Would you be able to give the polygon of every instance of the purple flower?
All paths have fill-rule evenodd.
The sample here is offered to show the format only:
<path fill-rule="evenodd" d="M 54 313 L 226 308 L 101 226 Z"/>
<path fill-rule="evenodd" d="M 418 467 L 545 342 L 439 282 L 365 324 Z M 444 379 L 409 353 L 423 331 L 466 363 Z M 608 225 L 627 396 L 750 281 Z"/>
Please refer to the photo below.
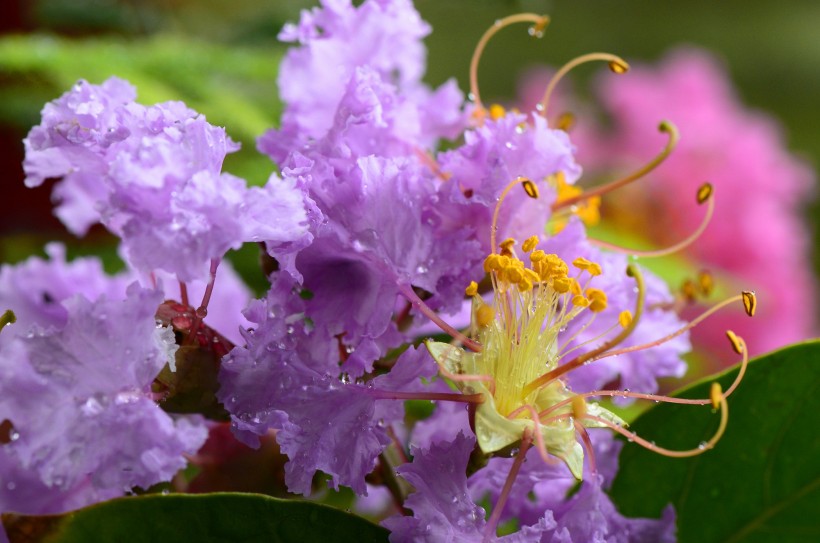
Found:
<path fill-rule="evenodd" d="M 439 166 L 449 179 L 441 190 L 454 205 L 447 210 L 449 221 L 462 226 L 470 225 L 484 244 L 484 251 L 495 250 L 487 245 L 492 214 L 496 203 L 503 190 L 510 182 L 519 177 L 530 178 L 540 188 L 541 196 L 535 201 L 527 197 L 523 190 L 515 190 L 507 196 L 498 221 L 499 239 L 507 236 L 524 238 L 541 229 L 549 220 L 551 213 L 550 207 L 555 200 L 555 189 L 546 184 L 547 179 L 561 171 L 567 182 L 572 183 L 580 176 L 581 170 L 574 158 L 574 147 L 564 131 L 548 128 L 545 118 L 535 114 L 529 116 L 511 112 L 496 120 L 489 120 L 480 127 L 464 133 L 465 144 L 455 149 L 441 153 L 438 157 Z"/>
<path fill-rule="evenodd" d="M 502 522 L 514 518 L 524 525 L 536 523 L 543 515 L 545 510 L 557 511 L 563 505 L 569 492 L 579 482 L 563 463 L 546 464 L 540 457 L 537 450 L 531 448 L 513 485 L 501 517 Z M 487 465 L 470 476 L 468 483 L 469 495 L 477 502 L 488 498 L 491 504 L 497 502 L 513 463 L 513 458 L 494 457 L 490 459 Z M 605 483 L 610 483 L 618 471 L 618 455 L 624 442 L 614 439 L 610 431 L 592 429 L 589 433 L 594 449 L 596 468 Z M 589 459 L 585 458 L 585 472 L 589 471 Z"/>
<path fill-rule="evenodd" d="M 43 329 L 64 327 L 69 314 L 62 302 L 78 294 L 92 301 L 102 296 L 112 299 L 124 299 L 127 284 L 134 280 L 124 275 L 110 277 L 106 275 L 99 260 L 95 258 L 78 258 L 69 263 L 66 259 L 64 245 L 51 243 L 44 248 L 49 260 L 32 257 L 18 265 L 0 265 L 0 308 L 13 310 L 17 318 L 16 325 L 5 329 L 4 334 L 25 334 L 33 324 Z"/>
<path fill-rule="evenodd" d="M 97 221 L 122 238 L 124 256 L 134 268 L 147 274 L 157 267 L 176 274 L 183 281 L 206 278 L 210 260 L 222 257 L 229 248 L 238 248 L 243 241 L 269 241 L 275 246 L 296 242 L 305 232 L 305 217 L 301 195 L 291 183 L 272 177 L 265 188 L 247 188 L 243 180 L 220 171 L 225 155 L 239 148 L 222 129 L 208 124 L 205 118 L 176 101 L 148 107 L 133 102 L 135 92 L 126 82 L 112 78 L 99 87 L 81 81 L 70 91 L 44 108 L 42 124 L 32 129 L 26 141 L 26 185 L 37 186 L 50 176 L 62 179 L 55 187 L 55 196 L 62 201 L 55 212 L 75 234 L 82 234 Z"/>
<path fill-rule="evenodd" d="M 291 292 L 295 284 L 287 275 L 280 274 L 266 300 L 254 302 L 246 313 L 247 319 L 258 324 L 257 329 L 245 331 L 247 346 L 235 348 L 225 360 L 221 372 L 219 397 L 231 414 L 233 428 L 238 437 L 250 445 L 258 445 L 258 437 L 271 428 L 278 429 L 277 437 L 281 450 L 291 458 L 286 467 L 286 483 L 292 492 L 310 494 L 314 471 L 320 470 L 332 476 L 334 486 L 345 485 L 360 493 L 366 493 L 364 476 L 373 469 L 375 460 L 389 442 L 386 426 L 403 418 L 403 406 L 391 396 L 392 391 L 409 392 L 421 390 L 420 377 L 431 377 L 437 372 L 425 349 L 410 349 L 397 360 L 389 373 L 353 382 L 339 367 L 335 341 L 315 333 L 303 310 L 305 301 Z"/>
<path fill-rule="evenodd" d="M 324 137 L 330 129 L 351 79 L 358 68 L 367 66 L 376 77 L 393 86 L 413 103 L 407 107 L 419 108 L 414 121 L 424 136 L 414 143 L 426 147 L 440 136 L 454 137 L 464 122 L 464 117 L 460 112 L 461 94 L 454 82 L 447 83 L 434 93 L 421 83 L 426 55 L 421 39 L 429 33 L 429 26 L 421 20 L 410 1 L 369 0 L 355 8 L 349 0 L 322 1 L 322 7 L 302 12 L 299 24 L 287 24 L 279 36 L 282 41 L 298 42 L 300 46 L 291 48 L 280 66 L 279 77 L 280 95 L 287 106 L 284 113 L 281 130 L 271 130 L 259 140 L 259 148 L 280 163 L 289 152 L 299 149 L 310 140 Z"/>
<path fill-rule="evenodd" d="M 469 543 L 484 541 L 485 519 L 484 510 L 473 502 L 468 491 L 466 473 L 467 463 L 475 444 L 475 438 L 459 433 L 453 441 L 434 443 L 428 449 L 413 449 L 414 462 L 399 467 L 396 471 L 416 489 L 405 502 L 405 506 L 413 510 L 413 517 L 392 517 L 381 523 L 391 531 L 390 542 L 423 541 L 427 542 L 448 541 Z M 548 510 L 536 524 L 525 527 L 519 533 L 500 538 L 492 537 L 490 541 L 540 541 L 543 533 L 555 527 L 551 514 Z"/>
<path fill-rule="evenodd" d="M 159 371 L 174 355 L 176 348 L 171 330 L 156 325 L 154 314 L 161 300 L 160 292 L 144 290 L 133 284 L 122 301 L 101 297 L 93 303 L 79 294 L 62 302 L 67 317 L 62 327 L 44 329 L 34 326 L 24 335 L 0 334 L 0 418 L 12 424 L 11 441 L 0 449 L 3 467 L 17 474 L 3 480 L 20 488 L 34 477 L 48 488 L 48 498 L 40 496 L 31 501 L 15 500 L 3 504 L 3 510 L 33 513 L 58 510 L 77 505 L 76 490 L 89 501 L 114 497 L 136 486 L 146 488 L 160 481 L 166 481 L 187 464 L 182 454 L 193 454 L 205 440 L 206 431 L 199 417 L 170 418 L 150 398 L 150 385 Z"/>
<path fill-rule="evenodd" d="M 472 476 L 469 485 L 465 474 L 469 457 L 475 444 L 474 438 L 459 433 L 453 441 L 434 443 L 427 449 L 415 449 L 413 462 L 397 469 L 398 473 L 414 486 L 415 490 L 404 504 L 413 510 L 413 517 L 391 517 L 382 523 L 391 531 L 390 541 L 453 541 L 468 542 L 487 541 L 577 543 L 596 541 L 611 543 L 650 543 L 675 541 L 675 516 L 671 507 L 667 508 L 662 519 L 628 519 L 620 515 L 602 488 L 604 477 L 599 475 L 584 483 L 579 491 L 566 501 L 564 497 L 575 481 L 564 466 L 545 466 L 537 456 L 526 458 L 514 485 L 507 506 L 514 510 L 505 517 L 518 516 L 524 526 L 519 532 L 503 537 L 484 538 L 486 526 L 483 509 L 476 505 L 471 496 L 488 490 L 497 496 L 506 479 L 512 459 L 493 459 L 490 464 Z M 528 496 L 531 491 L 535 496 L 534 503 Z M 608 466 L 606 471 L 613 472 L 613 466 Z M 605 440 L 603 450 L 610 446 Z"/>
<path fill-rule="evenodd" d="M 674 510 L 671 505 L 666 508 L 661 519 L 629 519 L 619 514 L 614 505 L 602 489 L 601 477 L 597 477 L 583 482 L 580 490 L 562 505 L 553 510 L 557 525 L 544 539 L 556 543 L 584 543 L 592 541 L 599 541 L 609 543 L 673 543 L 677 541 Z"/>

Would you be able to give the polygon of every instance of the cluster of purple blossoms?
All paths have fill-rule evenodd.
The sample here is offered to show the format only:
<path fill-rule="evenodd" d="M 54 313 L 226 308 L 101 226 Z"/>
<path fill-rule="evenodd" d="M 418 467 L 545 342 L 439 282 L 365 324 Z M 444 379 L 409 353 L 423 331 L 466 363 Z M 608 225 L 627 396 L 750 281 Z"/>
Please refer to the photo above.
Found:
<path fill-rule="evenodd" d="M 235 437 L 252 447 L 271 434 L 288 458 L 284 480 L 290 492 L 311 495 L 317 472 L 365 497 L 374 487 L 365 478 L 375 471 L 414 486 L 398 483 L 390 490 L 413 514 L 385 519 L 393 541 L 674 541 L 674 512 L 669 508 L 660 520 L 623 518 L 604 492 L 616 471 L 619 445 L 603 427 L 633 437 L 618 416 L 595 400 L 608 396 L 657 400 L 658 378 L 683 374 L 689 327 L 670 308 L 674 298 L 664 284 L 618 254 L 603 252 L 587 239 L 584 223 L 595 209 L 573 185 L 582 174 L 566 131 L 551 126 L 543 112 L 518 113 L 481 105 L 476 86 L 468 103 L 453 81 L 432 90 L 421 81 L 426 63 L 422 39 L 430 30 L 407 0 L 326 0 L 281 32 L 280 39 L 296 43 L 282 62 L 278 85 L 286 106 L 280 127 L 260 136 L 258 147 L 280 167 L 263 188 L 247 188 L 244 181 L 220 171 L 225 154 L 237 148 L 226 133 L 180 103 L 141 106 L 129 84 L 112 78 L 99 87 L 83 82 L 43 110 L 43 123 L 28 134 L 25 168 L 30 187 L 55 177 L 56 214 L 78 235 L 98 221 L 120 238 L 129 272 L 108 278 L 92 259 L 66 263 L 60 249 L 52 246 L 48 263 L 36 259 L 0 270 L 0 304 L 14 311 L 18 321 L 0 335 L 2 379 L 1 421 L 9 431 L 0 453 L 3 481 L 19 481 L 33 496 L 11 495 L 16 485 L 0 489 L 1 509 L 32 513 L 62 511 L 170 479 L 203 444 L 207 430 L 200 415 L 170 415 L 158 407 L 154 381 L 166 365 L 174 372 L 176 347 L 207 338 L 230 352 L 221 357 L 217 398 L 229 415 Z M 248 299 L 227 268 L 216 269 L 226 251 L 248 241 L 262 242 L 274 263 L 269 292 L 239 314 L 235 301 Z M 433 400 L 436 411 L 413 427 L 405 426 L 404 400 Z M 419 341 L 430 321 L 453 338 L 453 343 Z M 521 531 L 497 538 L 497 525 L 515 519 Z M 508 22 L 531 22 L 539 35 L 547 19 L 522 15 Z M 195 311 L 188 300 L 198 280 L 203 302 Z M 703 401 L 720 408 L 733 388 Z M 469 456 L 482 456 L 485 466 L 468 472 Z M 742 295 L 748 314 L 754 313 L 754 296 Z M 735 337 L 732 346 L 746 358 L 745 342 Z M 49 423 L 58 404 L 64 425 Z M 649 446 L 662 454 L 695 455 Z M 202 329 L 202 318 L 222 335 Z M 489 518 L 478 502 L 492 504 Z M 168 307 L 164 295 L 182 302 Z"/>

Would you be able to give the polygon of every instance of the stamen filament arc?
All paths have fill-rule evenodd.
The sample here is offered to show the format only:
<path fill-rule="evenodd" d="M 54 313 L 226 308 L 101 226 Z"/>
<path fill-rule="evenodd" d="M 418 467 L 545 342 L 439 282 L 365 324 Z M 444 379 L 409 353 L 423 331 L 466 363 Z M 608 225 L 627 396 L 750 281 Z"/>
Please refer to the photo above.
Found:
<path fill-rule="evenodd" d="M 550 20 L 549 16 L 532 13 L 523 13 L 506 17 L 497 21 L 487 29 L 480 39 L 473 53 L 470 64 L 470 91 L 475 102 L 478 111 L 484 111 L 484 107 L 480 98 L 478 79 L 478 65 L 484 49 L 491 38 L 500 30 L 510 25 L 518 23 L 532 23 L 531 34 L 536 37 L 540 37 Z"/>
<path fill-rule="evenodd" d="M 598 247 L 607 249 L 616 252 L 625 253 L 637 257 L 652 258 L 664 256 L 675 253 L 686 248 L 697 240 L 703 233 L 711 221 L 715 207 L 715 200 L 712 196 L 711 185 L 705 184 L 709 187 L 709 192 L 705 199 L 707 203 L 707 210 L 705 215 L 697 229 L 685 239 L 675 244 L 665 248 L 654 250 L 639 250 L 624 248 L 620 246 L 599 240 L 589 239 L 590 243 Z"/>
<path fill-rule="evenodd" d="M 669 138 L 663 150 L 654 158 L 648 163 L 634 172 L 624 177 L 584 192 L 576 196 L 557 201 L 552 206 L 553 212 L 566 207 L 574 205 L 584 200 L 611 192 L 642 178 L 663 163 L 676 147 L 680 137 L 679 132 L 675 125 L 668 121 L 662 121 L 657 129 L 661 132 L 667 134 Z"/>
<path fill-rule="evenodd" d="M 559 81 L 568 73 L 577 66 L 590 62 L 599 61 L 609 62 L 610 70 L 617 74 L 621 74 L 626 73 L 629 69 L 628 63 L 621 58 L 615 55 L 607 53 L 590 53 L 575 58 L 562 66 L 549 82 L 540 105 L 541 115 L 546 117 L 550 99 L 553 92 Z"/>

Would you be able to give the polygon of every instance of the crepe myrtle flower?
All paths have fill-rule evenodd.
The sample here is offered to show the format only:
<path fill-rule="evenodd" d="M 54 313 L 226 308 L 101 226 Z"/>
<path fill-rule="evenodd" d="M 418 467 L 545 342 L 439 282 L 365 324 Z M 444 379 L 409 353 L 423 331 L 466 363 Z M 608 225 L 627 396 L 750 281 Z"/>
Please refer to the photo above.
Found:
<path fill-rule="evenodd" d="M 34 514 L 54 513 L 123 495 L 134 487 L 146 488 L 161 481 L 167 481 L 187 463 L 184 455 L 194 453 L 205 440 L 206 430 L 200 416 L 171 417 L 158 406 L 149 387 L 163 366 L 172 362 L 177 347 L 171 329 L 157 324 L 155 314 L 162 297 L 159 291 L 142 289 L 135 283 L 128 288 L 123 299 L 109 299 L 103 293 L 93 302 L 80 293 L 55 303 L 63 307 L 62 321 L 39 325 L 36 320 L 23 329 L 11 331 L 25 323 L 12 324 L 0 333 L 0 471 L 3 475 L 1 511 Z"/>
<path fill-rule="evenodd" d="M 80 80 L 69 92 L 44 106 L 41 124 L 32 128 L 25 140 L 26 157 L 24 163 L 27 187 L 37 187 L 50 178 L 57 178 L 53 193 L 59 203 L 55 213 L 74 234 L 83 235 L 92 224 L 99 222 L 122 239 L 123 256 L 134 269 L 146 274 L 157 268 L 173 273 L 182 281 L 208 278 L 209 264 L 246 241 L 265 241 L 274 246 L 296 242 L 306 231 L 304 205 L 299 190 L 273 175 L 265 187 L 247 187 L 244 180 L 220 171 L 226 154 L 239 148 L 220 127 L 216 127 L 181 102 L 166 102 L 147 107 L 136 102 L 136 90 L 123 80 L 112 77 L 99 86 Z"/>
<path fill-rule="evenodd" d="M 574 246 L 575 255 L 548 253 L 537 235 L 530 236 L 519 245 L 513 237 L 497 242 L 498 220 L 506 196 L 518 186 L 531 198 L 539 198 L 539 186 L 530 179 L 520 175 L 508 183 L 496 204 L 489 236 L 491 251 L 484 261 L 487 280 L 470 282 L 464 293 L 472 299 L 471 325 L 465 334 L 445 323 L 435 321 L 456 340 L 453 345 L 431 341 L 425 343 L 439 365 L 439 373 L 471 398 L 464 401 L 473 404 L 471 415 L 479 449 L 489 455 L 514 449 L 517 460 L 495 505 L 485 535 L 493 534 L 527 448 L 532 443 L 546 464 L 559 458 L 575 478 L 582 480 L 584 455 L 586 449 L 594 484 L 596 469 L 588 428 L 608 428 L 657 453 L 674 457 L 696 456 L 713 447 L 724 432 L 728 419 L 727 397 L 735 390 L 744 375 L 749 353 L 744 340 L 730 331 L 726 333 L 733 350 L 742 357 L 741 369 L 735 382 L 724 392 L 716 382 L 706 400 L 685 400 L 629 390 L 573 390 L 571 375 L 605 358 L 651 350 L 675 340 L 722 307 L 741 301 L 747 315 L 753 316 L 757 307 L 754 293 L 747 291 L 718 304 L 676 330 L 649 341 L 630 342 L 647 313 L 655 308 L 647 308 L 647 284 L 639 267 L 633 264 L 625 265 L 625 271 L 609 269 L 579 253 L 586 250 L 580 245 Z M 712 406 L 720 412 L 720 425 L 713 437 L 690 450 L 674 451 L 647 441 L 626 429 L 624 421 L 592 399 L 604 396 Z M 577 205 L 593 197 L 598 197 L 641 178 L 667 158 L 678 140 L 677 131 L 671 123 L 661 123 L 660 129 L 669 135 L 669 142 L 660 155 L 634 173 L 585 193 L 579 190 L 559 196 L 551 206 L 557 214 L 579 215 Z M 708 208 L 698 229 L 683 241 L 662 250 L 642 252 L 641 256 L 657 256 L 674 252 L 694 242 L 707 226 L 714 209 L 713 187 L 707 183 L 698 188 L 696 202 Z M 596 54 L 579 57 L 560 70 L 549 84 L 539 111 L 545 116 L 554 85 L 573 67 L 588 61 L 605 60 L 616 74 L 625 72 L 629 65 L 614 55 Z M 606 287 L 626 280 L 633 281 L 634 304 L 611 312 Z M 521 20 L 534 22 L 536 35 L 544 19 L 536 17 L 503 20 L 490 30 Z M 629 250 L 591 240 L 593 244 L 622 252 Z M 472 96 L 482 111 L 476 88 Z M 423 311 L 423 301 L 416 299 L 413 303 Z M 482 295 L 491 287 L 490 301 Z M 478 113 L 477 123 L 487 121 Z M 596 331 L 585 337 L 585 331 Z"/>
<path fill-rule="evenodd" d="M 281 96 L 286 105 L 280 128 L 269 131 L 258 140 L 259 149 L 279 164 L 290 153 L 301 148 L 312 140 L 323 138 L 331 128 L 349 84 L 359 69 L 365 67 L 386 84 L 394 87 L 406 99 L 409 109 L 405 127 L 412 126 L 416 136 L 415 144 L 423 148 L 431 146 L 441 137 L 454 138 L 462 131 L 466 120 L 461 111 L 462 93 L 452 79 L 434 91 L 430 89 L 420 80 L 424 74 L 426 53 L 422 40 L 430 31 L 429 25 L 423 21 L 410 0 L 368 0 L 355 7 L 350 0 L 323 0 L 320 7 L 302 11 L 298 23 L 285 25 L 279 36 L 279 40 L 299 44 L 290 48 L 279 69 L 278 84 Z"/>

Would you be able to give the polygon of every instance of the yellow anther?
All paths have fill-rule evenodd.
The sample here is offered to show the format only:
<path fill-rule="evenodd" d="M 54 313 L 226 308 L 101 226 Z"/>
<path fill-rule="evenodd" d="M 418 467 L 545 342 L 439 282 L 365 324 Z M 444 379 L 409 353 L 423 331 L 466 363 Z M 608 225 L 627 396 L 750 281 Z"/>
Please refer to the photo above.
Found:
<path fill-rule="evenodd" d="M 533 289 L 533 282 L 531 281 L 526 277 L 525 277 L 517 283 L 517 284 L 519 291 L 523 292 L 527 292 Z"/>
<path fill-rule="evenodd" d="M 717 382 L 713 382 L 711 386 L 710 393 L 710 398 L 713 408 L 716 409 L 719 407 L 724 398 L 721 385 Z"/>
<path fill-rule="evenodd" d="M 500 249 L 504 250 L 505 249 L 510 250 L 514 246 L 516 242 L 514 238 L 507 238 L 499 244 Z"/>
<path fill-rule="evenodd" d="M 742 296 L 744 308 L 748 316 L 754 316 L 756 309 L 756 297 L 754 292 L 748 291 L 743 291 Z"/>
<path fill-rule="evenodd" d="M 486 304 L 481 304 L 476 311 L 476 323 L 480 328 L 485 328 L 494 320 L 495 313 L 492 307 Z"/>
<path fill-rule="evenodd" d="M 594 312 L 599 312 L 605 310 L 607 307 L 607 296 L 602 290 L 594 288 L 588 288 L 585 293 L 586 297 L 590 300 L 590 310 Z"/>
<path fill-rule="evenodd" d="M 598 276 L 602 274 L 602 270 L 601 266 L 597 263 L 592 262 L 589 267 L 587 271 L 592 276 Z"/>
<path fill-rule="evenodd" d="M 465 292 L 466 296 L 471 296 L 469 297 L 475 296 L 478 292 L 478 285 L 475 281 L 471 281 L 467 287 L 466 286 Z"/>
<path fill-rule="evenodd" d="M 683 283 L 681 287 L 681 293 L 685 299 L 689 302 L 693 302 L 696 298 L 697 293 L 697 289 L 695 283 L 690 279 L 686 279 Z"/>
<path fill-rule="evenodd" d="M 589 300 L 582 295 L 580 294 L 576 294 L 572 299 L 573 306 L 574 305 L 580 307 L 588 307 L 590 304 L 590 300 Z"/>
<path fill-rule="evenodd" d="M 489 109 L 489 115 L 492 120 L 497 120 L 505 116 L 506 112 L 505 108 L 498 104 L 492 104 Z"/>
<path fill-rule="evenodd" d="M 576 395 L 571 399 L 571 404 L 573 416 L 576 420 L 581 419 L 587 414 L 587 404 L 583 395 Z"/>
<path fill-rule="evenodd" d="M 530 256 L 530 260 L 533 262 L 537 262 L 545 260 L 547 255 L 546 254 L 543 250 L 537 249 L 532 252 Z"/>
<path fill-rule="evenodd" d="M 709 296 L 712 292 L 714 288 L 714 280 L 710 272 L 703 270 L 698 274 L 698 280 L 700 291 L 703 296 Z"/>
<path fill-rule="evenodd" d="M 511 258 L 509 256 L 505 255 L 499 255 L 498 260 L 497 259 L 499 269 L 504 269 L 510 266 L 511 262 Z"/>
<path fill-rule="evenodd" d="M 525 280 L 528 280 L 534 284 L 539 283 L 541 279 L 540 275 L 533 270 L 528 268 L 523 269 Z"/>
<path fill-rule="evenodd" d="M 502 270 L 507 280 L 511 283 L 517 283 L 521 281 L 524 277 L 522 271 L 516 266 L 510 266 Z"/>
<path fill-rule="evenodd" d="M 490 254 L 485 258 L 484 265 L 484 272 L 488 273 L 494 270 L 499 270 L 500 268 L 498 261 L 500 256 L 496 254 Z"/>
<path fill-rule="evenodd" d="M 743 348 L 743 340 L 739 337 L 731 330 L 727 330 L 726 334 L 731 344 L 734 351 L 738 354 L 742 354 Z"/>
<path fill-rule="evenodd" d="M 576 279 L 572 278 L 570 278 L 571 283 L 570 288 L 573 294 L 577 295 L 581 295 L 582 294 L 582 290 L 580 284 Z"/>
<path fill-rule="evenodd" d="M 626 328 L 631 324 L 633 318 L 632 313 L 628 310 L 623 310 L 619 315 L 618 320 L 621 327 Z"/>
<path fill-rule="evenodd" d="M 556 128 L 563 131 L 567 132 L 574 126 L 575 122 L 575 117 L 572 113 L 566 112 L 559 116 L 556 122 Z"/>
<path fill-rule="evenodd" d="M 524 252 L 528 252 L 534 249 L 538 244 L 540 240 L 539 240 L 538 236 L 534 235 L 525 240 L 521 247 Z"/>
<path fill-rule="evenodd" d="M 618 74 L 624 74 L 629 70 L 629 66 L 626 62 L 621 59 L 617 60 L 613 60 L 608 63 L 609 68 L 613 73 Z"/>
<path fill-rule="evenodd" d="M 713 193 L 713 186 L 709 183 L 705 183 L 700 186 L 696 194 L 696 199 L 698 204 L 702 204 L 709 200 Z"/>
<path fill-rule="evenodd" d="M 592 263 L 588 259 L 581 257 L 575 259 L 572 263 L 573 266 L 579 269 L 584 270 L 588 269 Z"/>
<path fill-rule="evenodd" d="M 564 277 L 554 279 L 552 286 L 555 291 L 561 294 L 567 293 L 570 289 L 572 285 L 572 278 Z"/>
<path fill-rule="evenodd" d="M 536 199 L 539 197 L 539 192 L 537 186 L 531 180 L 527 179 L 522 182 L 522 186 L 529 197 Z"/>

